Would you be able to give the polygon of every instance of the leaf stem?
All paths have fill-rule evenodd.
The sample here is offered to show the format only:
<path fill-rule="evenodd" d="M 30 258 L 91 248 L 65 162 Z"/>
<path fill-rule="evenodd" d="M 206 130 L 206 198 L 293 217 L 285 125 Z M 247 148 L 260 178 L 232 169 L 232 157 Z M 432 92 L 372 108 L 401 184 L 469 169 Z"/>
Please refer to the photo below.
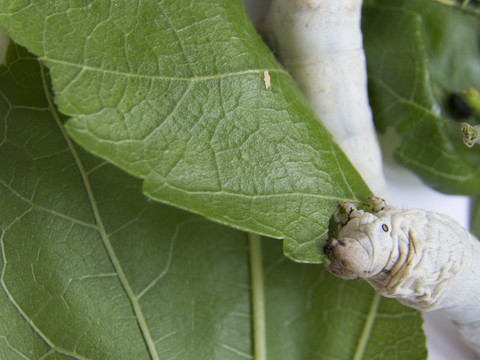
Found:
<path fill-rule="evenodd" d="M 379 303 L 380 303 L 381 295 L 375 292 L 370 307 L 363 330 L 361 335 L 354 355 L 352 360 L 361 360 L 364 354 L 366 346 L 368 342 L 378 310 Z"/>
<path fill-rule="evenodd" d="M 261 235 L 249 233 L 250 265 L 252 296 L 252 311 L 254 351 L 254 360 L 266 360 L 266 333 L 265 310 L 264 280 L 263 275 L 263 265 L 261 243 Z"/>
<path fill-rule="evenodd" d="M 158 360 L 160 359 L 158 354 L 143 313 L 141 305 L 132 288 L 116 254 L 103 223 L 88 176 L 72 141 L 68 135 L 58 115 L 49 90 L 49 86 L 44 66 L 40 65 L 40 72 L 49 108 L 62 134 L 73 157 L 81 175 L 90 204 L 97 226 L 98 231 L 105 247 L 107 254 L 118 277 L 119 281 L 125 292 L 131 305 L 139 327 L 152 360 Z"/>

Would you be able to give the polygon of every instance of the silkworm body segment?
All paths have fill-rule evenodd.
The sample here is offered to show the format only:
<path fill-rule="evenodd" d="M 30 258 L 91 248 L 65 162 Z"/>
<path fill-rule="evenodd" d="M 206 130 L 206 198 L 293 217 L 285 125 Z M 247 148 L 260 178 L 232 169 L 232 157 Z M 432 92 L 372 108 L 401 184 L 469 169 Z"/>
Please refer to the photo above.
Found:
<path fill-rule="evenodd" d="M 405 210 L 384 206 L 378 198 L 374 198 L 375 214 L 357 210 L 352 203 L 341 204 L 346 214 L 336 219 L 340 224 L 337 238 L 330 239 L 325 252 L 332 262 L 326 269 L 338 277 L 349 279 L 360 277 L 369 282 L 379 294 L 397 299 L 404 304 L 422 311 L 441 310 L 458 325 L 460 331 L 475 350 L 480 353 L 480 346 L 474 344 L 480 337 L 480 278 L 480 242 L 457 222 L 445 215 L 422 210 Z"/>
<path fill-rule="evenodd" d="M 270 43 L 279 59 L 292 75 L 320 119 L 371 189 L 380 196 L 387 196 L 388 191 L 383 174 L 381 154 L 368 100 L 366 66 L 360 23 L 362 0 L 272 0 L 268 18 Z"/>

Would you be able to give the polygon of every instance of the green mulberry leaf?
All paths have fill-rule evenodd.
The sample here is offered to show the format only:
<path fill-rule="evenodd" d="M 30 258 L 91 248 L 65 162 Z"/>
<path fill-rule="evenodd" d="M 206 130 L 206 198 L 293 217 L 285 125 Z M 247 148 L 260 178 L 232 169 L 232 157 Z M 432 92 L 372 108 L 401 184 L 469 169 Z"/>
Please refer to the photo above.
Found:
<path fill-rule="evenodd" d="M 67 132 L 85 149 L 143 180 L 143 191 L 152 198 L 202 215 L 237 228 L 284 239 L 285 253 L 296 261 L 321 262 L 323 258 L 322 245 L 327 236 L 329 221 L 340 202 L 351 201 L 364 204 L 370 192 L 361 178 L 318 120 L 288 74 L 282 69 L 256 32 L 240 2 L 227 0 L 191 1 L 168 0 L 159 2 L 121 1 L 97 1 L 86 4 L 57 1 L 53 2 L 3 1 L 0 6 L 0 24 L 11 38 L 32 52 L 50 69 L 56 104 L 60 112 L 72 117 L 66 124 Z M 266 70 L 271 78 L 269 87 L 265 80 Z"/>
<path fill-rule="evenodd" d="M 373 359 L 386 355 L 390 358 L 424 359 L 425 353 L 420 314 L 392 300 L 379 298 L 367 284 L 359 281 L 347 282 L 334 278 L 319 266 L 291 262 L 283 254 L 281 241 L 271 239 L 262 239 L 209 221 L 196 215 L 146 199 L 141 192 L 141 181 L 75 146 L 68 137 L 60 116 L 53 106 L 45 69 L 20 47 L 11 47 L 7 61 L 8 67 L 0 67 L 0 110 L 3 115 L 0 136 L 0 291 L 0 359 L 88 359 L 92 360 L 153 359 L 259 359 L 261 354 L 270 359 L 351 359 L 354 353 L 358 358 Z"/>
<path fill-rule="evenodd" d="M 370 99 L 377 128 L 381 133 L 391 129 L 391 135 L 399 137 L 399 143 L 394 153 L 397 160 L 419 175 L 425 183 L 442 192 L 453 194 L 473 195 L 480 193 L 480 147 L 468 148 L 463 144 L 461 125 L 463 121 L 450 106 L 450 97 L 469 87 L 480 88 L 480 17 L 461 11 L 455 7 L 447 7 L 431 1 L 388 0 L 384 1 L 368 1 L 364 7 L 362 25 L 368 68 Z M 478 124 L 479 118 L 471 118 L 472 124 Z"/>

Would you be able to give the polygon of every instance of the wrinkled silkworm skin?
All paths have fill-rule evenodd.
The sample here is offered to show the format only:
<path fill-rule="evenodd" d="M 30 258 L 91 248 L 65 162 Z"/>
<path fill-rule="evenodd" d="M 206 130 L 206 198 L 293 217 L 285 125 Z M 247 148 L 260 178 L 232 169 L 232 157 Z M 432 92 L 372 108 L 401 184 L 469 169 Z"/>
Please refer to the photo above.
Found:
<path fill-rule="evenodd" d="M 334 139 L 348 157 L 373 192 L 384 197 L 388 194 L 382 168 L 381 154 L 368 100 L 366 66 L 360 24 L 362 0 L 272 0 L 267 22 L 270 43 L 275 54 L 291 74 L 323 123 L 332 134 Z"/>
<path fill-rule="evenodd" d="M 364 278 L 383 296 L 395 298 L 404 304 L 422 311 L 439 310 L 456 323 L 461 334 L 473 349 L 480 355 L 480 256 L 480 241 L 447 215 L 421 210 L 404 210 L 388 207 L 380 198 L 374 197 L 375 214 L 357 210 L 351 202 L 340 205 L 347 213 L 336 218 L 340 225 L 337 239 L 330 239 L 325 251 L 331 262 L 327 270 L 340 278 L 351 279 L 358 277 Z"/>

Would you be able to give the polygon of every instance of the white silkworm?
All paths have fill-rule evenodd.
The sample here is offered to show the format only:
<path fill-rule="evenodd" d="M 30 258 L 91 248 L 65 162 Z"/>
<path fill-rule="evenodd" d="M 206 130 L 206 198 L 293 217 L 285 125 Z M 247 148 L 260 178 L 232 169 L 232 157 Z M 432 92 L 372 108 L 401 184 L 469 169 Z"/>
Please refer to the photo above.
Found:
<path fill-rule="evenodd" d="M 480 242 L 458 223 L 446 215 L 420 210 L 402 210 L 386 206 L 384 201 L 377 197 L 372 197 L 376 213 L 370 213 L 359 210 L 351 203 L 341 204 L 346 213 L 337 217 L 339 228 L 337 239 L 330 239 L 325 251 L 331 262 L 327 268 L 332 274 L 345 279 L 360 277 L 365 279 L 383 296 L 395 298 L 404 304 L 422 311 L 438 310 L 454 321 L 463 337 L 476 352 L 480 355 Z"/>
<path fill-rule="evenodd" d="M 439 310 L 456 323 L 460 332 L 473 349 L 480 354 L 480 280 L 480 244 L 477 239 L 452 219 L 444 215 L 418 210 L 400 210 L 385 206 L 385 202 L 375 196 L 374 202 L 376 212 L 372 214 L 357 209 L 350 203 L 342 205 L 347 214 L 339 219 L 340 224 L 338 238 L 330 240 L 325 249 L 331 263 L 327 270 L 344 279 L 363 277 L 382 295 L 395 298 L 407 305 L 423 311 Z M 360 28 L 361 0 L 272 0 L 268 21 L 270 42 L 280 60 L 295 79 L 319 117 L 373 192 L 385 197 L 388 192 L 382 169 L 381 154 L 368 102 L 366 69 Z M 466 145 L 473 144 L 476 139 L 471 127 L 464 131 Z"/>
<path fill-rule="evenodd" d="M 360 25 L 362 0 L 272 0 L 268 18 L 269 37 L 271 44 L 280 60 L 294 78 L 325 126 L 332 134 L 334 139 L 351 161 L 372 191 L 384 197 L 388 192 L 382 169 L 381 154 L 368 101 L 366 69 Z"/>

